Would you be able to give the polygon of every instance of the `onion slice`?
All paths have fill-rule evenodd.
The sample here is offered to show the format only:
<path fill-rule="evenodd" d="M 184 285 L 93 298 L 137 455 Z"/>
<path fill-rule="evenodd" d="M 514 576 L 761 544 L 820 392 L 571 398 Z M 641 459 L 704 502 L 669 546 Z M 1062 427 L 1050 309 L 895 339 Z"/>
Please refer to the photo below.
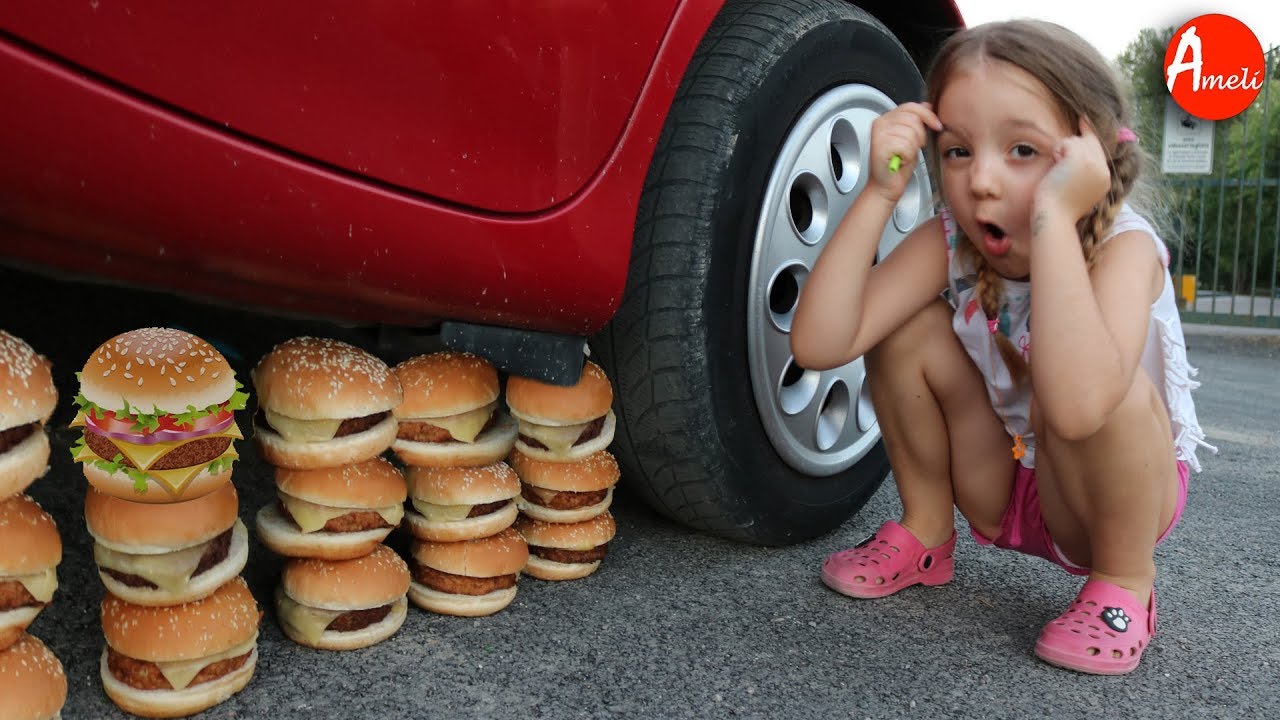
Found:
<path fill-rule="evenodd" d="M 231 426 L 234 421 L 234 413 L 222 421 L 209 427 L 190 431 L 164 430 L 159 430 L 149 433 L 122 432 L 105 430 L 98 426 L 91 415 L 86 418 L 86 423 L 95 433 L 109 438 L 122 440 L 139 445 L 150 445 L 162 442 L 177 441 L 193 439 L 222 432 Z"/>

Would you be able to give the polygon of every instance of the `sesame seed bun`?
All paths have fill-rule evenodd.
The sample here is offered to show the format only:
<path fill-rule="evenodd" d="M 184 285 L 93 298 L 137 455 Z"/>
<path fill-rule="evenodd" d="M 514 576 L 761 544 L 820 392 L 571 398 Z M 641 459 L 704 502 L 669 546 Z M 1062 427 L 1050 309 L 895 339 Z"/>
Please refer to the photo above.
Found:
<path fill-rule="evenodd" d="M 313 558 L 329 560 L 342 560 L 363 557 L 378 547 L 394 528 L 388 527 L 352 532 L 338 532 L 320 531 L 305 533 L 295 524 L 281 514 L 277 503 L 273 502 L 261 508 L 255 517 L 255 526 L 258 540 L 275 554 L 293 558 Z"/>
<path fill-rule="evenodd" d="M 334 467 L 310 469 L 277 468 L 274 476 L 278 491 L 307 501 L 333 507 L 374 508 L 403 503 L 407 497 L 405 478 L 391 462 L 379 456 L 361 462 Z"/>
<path fill-rule="evenodd" d="M 364 431 L 317 442 L 298 442 L 286 440 L 272 429 L 256 424 L 254 430 L 254 439 L 264 460 L 274 466 L 295 469 L 310 469 L 340 466 L 364 461 L 378 456 L 389 447 L 395 439 L 398 425 L 394 417 L 388 415 L 384 420 Z"/>
<path fill-rule="evenodd" d="M 492 427 L 476 437 L 474 442 L 468 443 L 452 440 L 441 442 L 421 442 L 397 438 L 391 443 L 391 448 L 406 465 L 447 467 L 452 466 L 466 466 L 470 467 L 487 465 L 505 458 L 515 444 L 517 437 L 517 423 L 502 410 L 496 410 L 497 418 Z"/>
<path fill-rule="evenodd" d="M 0 571 L 0 577 L 28 575 L 44 571 L 59 564 L 62 558 L 62 543 L 55 521 L 31 497 L 20 495 L 0 501 Z"/>
<path fill-rule="evenodd" d="M 232 527 L 236 521 L 239 507 L 237 490 L 229 481 L 209 494 L 183 502 L 161 505 L 133 502 L 102 493 L 92 486 L 87 491 L 84 510 L 87 529 L 95 541 L 110 549 L 131 554 L 153 554 L 166 553 L 208 542 Z"/>
<path fill-rule="evenodd" d="M 467 352 L 442 351 L 412 358 L 397 365 L 393 370 L 403 389 L 403 401 L 393 412 L 398 419 L 427 419 L 454 415 L 485 406 L 498 398 L 499 390 L 498 373 L 487 360 Z"/>
<path fill-rule="evenodd" d="M 42 427 L 37 429 L 8 451 L 0 455 L 0 499 L 22 493 L 38 478 L 44 475 L 49 467 L 50 445 L 46 434 Z"/>
<path fill-rule="evenodd" d="M 613 498 L 613 489 L 620 477 L 620 469 L 614 456 L 606 450 L 601 450 L 580 460 L 565 462 L 551 462 L 535 459 L 516 449 L 508 459 L 523 483 L 535 491 L 593 492 L 607 490 L 602 500 L 593 504 L 570 509 L 557 509 L 533 502 L 522 494 L 519 503 L 520 512 L 534 519 L 554 523 L 576 523 L 590 519 L 608 510 Z"/>
<path fill-rule="evenodd" d="M 108 472 L 99 468 L 91 462 L 82 463 L 84 475 L 92 487 L 102 493 L 135 503 L 158 504 L 167 504 L 195 500 L 218 490 L 231 481 L 232 469 L 228 468 L 215 474 L 202 470 L 184 487 L 180 496 L 175 498 L 164 485 L 149 476 L 147 480 L 147 491 L 142 493 L 135 492 L 133 480 L 124 472 Z"/>
<path fill-rule="evenodd" d="M 580 424 L 605 415 L 611 407 L 613 396 L 611 384 L 602 369 L 592 361 L 585 361 L 579 380 L 575 385 L 568 387 L 550 384 L 516 375 L 509 376 L 506 389 L 506 401 L 514 417 L 543 425 L 560 426 Z"/>
<path fill-rule="evenodd" d="M 344 419 L 363 417 L 392 410 L 402 402 L 400 383 L 383 361 L 363 350 L 340 341 L 310 337 L 297 337 L 279 344 L 263 357 L 251 373 L 260 406 L 297 420 Z"/>
<path fill-rule="evenodd" d="M 50 362 L 43 356 L 37 353 L 23 340 L 0 329 L 0 416 L 0 431 L 32 423 L 46 423 L 57 404 L 58 395 L 52 379 Z"/>
<path fill-rule="evenodd" d="M 55 655 L 36 637 L 24 634 L 18 641 L 0 653 L 0 707 L 6 720 L 50 720 L 60 717 L 60 712 L 66 701 L 68 685 L 63 666 Z"/>
<path fill-rule="evenodd" d="M 283 632 L 297 643 L 318 649 L 345 650 L 371 646 L 393 635 L 402 625 L 407 615 L 406 593 L 411 582 L 407 564 L 390 548 L 380 545 L 368 556 L 337 562 L 329 562 L 313 559 L 298 559 L 287 561 L 282 571 L 281 584 L 277 592 L 277 607 Z M 282 604 L 281 595 L 305 607 L 344 612 L 364 610 L 391 605 L 391 611 L 381 620 L 358 630 L 348 631 L 325 630 L 318 638 L 308 638 L 287 620 L 288 611 Z"/>
<path fill-rule="evenodd" d="M 106 641 L 112 649 L 131 658 L 151 662 L 193 660 L 220 653 L 252 640 L 258 632 L 260 613 L 256 602 L 243 578 L 235 577 L 204 599 L 175 606 L 145 607 L 128 603 L 109 593 L 104 596 L 101 608 L 101 624 Z"/>
<path fill-rule="evenodd" d="M 601 562 L 575 563 L 558 562 L 534 555 L 534 548 L 541 547 L 568 550 L 588 550 L 607 544 L 616 534 L 616 525 L 610 513 L 606 512 L 585 521 L 571 524 L 550 523 L 523 516 L 516 521 L 515 528 L 527 541 L 532 551 L 524 572 L 532 577 L 553 581 L 578 579 L 595 573 Z"/>
<path fill-rule="evenodd" d="M 513 529 L 508 528 L 493 536 L 458 542 L 413 542 L 412 556 L 418 564 L 449 574 L 477 578 L 491 578 L 506 575 L 518 575 L 524 567 L 529 557 L 527 542 Z M 508 606 L 516 597 L 517 587 L 499 589 L 480 595 L 446 592 L 415 581 L 409 588 L 409 597 L 419 608 L 442 614 L 469 617 L 491 615 Z"/>
<path fill-rule="evenodd" d="M 430 519 L 410 507 L 406 511 L 405 518 L 410 531 L 418 540 L 452 542 L 493 535 L 512 525 L 518 513 L 516 499 L 520 492 L 520 482 L 514 471 L 501 461 L 482 467 L 409 467 L 406 476 L 410 497 L 436 505 L 478 505 L 509 501 L 502 509 L 479 516 L 455 520 Z"/>
<path fill-rule="evenodd" d="M 234 372 L 221 353 L 206 341 L 190 333 L 170 328 L 144 328 L 123 333 L 105 342 L 89 358 L 80 374 L 80 391 L 86 399 L 104 409 L 117 410 L 122 408 L 122 397 L 132 408 L 157 408 L 164 413 L 182 413 L 190 406 L 203 408 L 227 401 L 236 390 Z"/>

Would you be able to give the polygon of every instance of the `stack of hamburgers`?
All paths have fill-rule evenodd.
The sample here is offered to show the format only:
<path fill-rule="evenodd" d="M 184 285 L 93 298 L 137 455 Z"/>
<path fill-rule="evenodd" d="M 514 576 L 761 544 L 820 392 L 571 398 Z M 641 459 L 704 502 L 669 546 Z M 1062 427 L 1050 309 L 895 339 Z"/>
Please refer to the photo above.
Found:
<path fill-rule="evenodd" d="M 223 702 L 248 684 L 256 669 L 259 607 L 240 576 L 248 557 L 248 532 L 238 516 L 238 495 L 231 481 L 236 439 L 242 438 L 234 416 L 248 401 L 223 354 L 199 337 L 177 329 L 147 328 L 124 333 L 103 343 L 89 358 L 80 374 L 79 412 L 71 424 L 84 430 L 72 452 L 89 482 L 85 505 L 86 525 L 95 542 L 93 555 L 106 591 L 100 612 L 106 644 L 100 662 L 100 677 L 109 698 L 127 712 L 152 717 L 177 717 L 192 714 Z"/>
<path fill-rule="evenodd" d="M 284 634 L 299 644 L 328 651 L 368 647 L 392 636 L 405 621 L 410 577 L 406 563 L 382 542 L 402 521 L 407 493 L 402 474 L 381 456 L 395 438 L 397 425 L 390 412 L 401 403 L 401 388 L 395 376 L 382 361 L 357 347 L 330 339 L 299 337 L 281 343 L 264 356 L 252 372 L 259 408 L 254 420 L 254 438 L 265 459 L 275 467 L 277 499 L 262 508 L 255 517 L 259 538 L 269 549 L 286 558 L 274 604 Z"/>
<path fill-rule="evenodd" d="M 613 393 L 607 376 L 596 364 L 586 361 L 578 382 L 572 386 L 557 386 L 513 375 L 507 382 L 506 401 L 518 424 L 518 436 L 509 461 L 521 480 L 520 517 L 515 527 L 529 544 L 530 556 L 524 572 L 542 580 L 569 580 L 585 577 L 597 570 L 617 527 L 608 509 L 620 474 L 616 460 L 607 449 L 615 433 L 615 418 L 611 408 Z"/>
<path fill-rule="evenodd" d="M 44 427 L 58 402 L 49 362 L 21 339 L 0 330 L 0 716 L 17 720 L 32 720 L 56 717 L 65 703 L 68 683 L 60 661 L 40 640 L 25 631 L 50 601 L 57 587 L 56 568 L 62 558 L 62 543 L 54 520 L 23 492 L 48 469 L 49 444 Z"/>
<path fill-rule="evenodd" d="M 516 425 L 500 408 L 498 374 L 489 362 L 469 353 L 445 351 L 415 357 L 394 367 L 404 393 L 404 400 L 394 413 L 400 426 L 392 449 L 405 462 L 410 506 L 406 511 L 407 526 L 414 539 L 411 547 L 413 580 L 408 596 L 419 607 L 437 613 L 462 616 L 486 616 L 507 607 L 516 597 L 518 577 L 528 558 L 527 544 L 513 528 L 521 482 L 504 460 L 515 442 Z"/>

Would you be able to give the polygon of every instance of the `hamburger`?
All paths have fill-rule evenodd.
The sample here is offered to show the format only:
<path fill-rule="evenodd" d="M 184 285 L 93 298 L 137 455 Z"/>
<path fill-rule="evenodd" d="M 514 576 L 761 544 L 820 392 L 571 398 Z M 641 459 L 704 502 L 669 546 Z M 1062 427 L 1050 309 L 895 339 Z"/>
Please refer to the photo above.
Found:
<path fill-rule="evenodd" d="M 407 493 L 404 478 L 390 462 L 381 458 L 373 458 L 360 463 L 338 467 L 304 470 L 276 469 L 277 501 L 262 508 L 256 516 L 258 538 L 275 553 L 285 556 L 336 560 L 360 557 L 373 551 L 403 519 Z"/>
<path fill-rule="evenodd" d="M 54 720 L 61 717 L 60 712 L 67 698 L 68 685 L 63 666 L 54 654 L 36 637 L 24 634 L 16 643 L 4 650 L 0 650 L 0 709 L 5 720 Z"/>
<path fill-rule="evenodd" d="M 381 360 L 360 349 L 339 341 L 300 336 L 280 344 L 262 358 L 251 373 L 260 408 L 255 418 L 254 436 L 265 460 L 278 467 L 305 469 L 340 466 L 373 458 L 385 451 L 396 437 L 397 422 L 390 412 L 401 403 L 401 388 L 394 374 Z"/>
<path fill-rule="evenodd" d="M 522 482 L 520 511 L 533 519 L 556 523 L 574 523 L 586 520 L 606 511 L 611 505 L 614 487 L 620 478 L 620 469 L 614 456 L 606 450 L 601 450 L 581 460 L 569 462 L 548 462 L 535 459 L 517 450 L 512 453 L 509 461 Z"/>
<path fill-rule="evenodd" d="M 120 334 L 99 346 L 78 375 L 81 389 L 75 400 L 79 410 L 70 426 L 83 428 L 83 435 L 71 450 L 74 460 L 84 463 L 84 474 L 92 486 L 109 495 L 140 502 L 165 503 L 194 498 L 213 492 L 230 480 L 232 462 L 238 457 L 233 441 L 242 437 L 233 413 L 244 408 L 248 398 L 223 355 L 199 337 L 177 329 L 146 328 Z"/>
<path fill-rule="evenodd" d="M 585 577 L 596 571 L 607 552 L 607 544 L 616 534 L 616 523 L 607 511 L 588 520 L 572 524 L 550 523 L 526 517 L 520 517 L 515 526 L 528 543 L 530 556 L 524 572 L 533 577 L 545 580 L 570 580 Z"/>
<path fill-rule="evenodd" d="M 518 435 L 515 446 L 519 451 L 535 459 L 554 462 L 562 462 L 581 459 L 608 447 L 614 437 L 616 422 L 611 406 L 613 397 L 612 387 L 604 373 L 596 364 L 586 360 L 578 383 L 569 387 L 553 385 L 517 376 L 509 377 L 506 390 L 506 402 L 518 425 Z"/>
<path fill-rule="evenodd" d="M 101 605 L 101 621 L 106 643 L 100 662 L 100 676 L 107 696 L 125 712 L 146 717 L 178 717 L 194 714 L 223 702 L 248 684 L 254 673 L 258 656 L 257 641 L 261 613 L 243 578 L 236 577 L 202 600 L 169 607 L 147 607 L 130 604 L 108 593 Z"/>
<path fill-rule="evenodd" d="M 508 606 L 516 598 L 518 577 L 530 556 L 525 540 L 511 527 L 493 536 L 457 542 L 429 542 L 415 541 L 412 546 L 412 582 L 409 589 L 409 598 L 420 608 L 442 614 L 471 617 L 491 615 Z"/>
<path fill-rule="evenodd" d="M 405 511 L 410 532 L 420 540 L 450 542 L 492 535 L 512 525 L 518 515 L 517 498 L 520 493 L 520 480 L 508 465 L 500 461 L 483 467 L 408 467 L 406 477 L 412 509 Z"/>
<path fill-rule="evenodd" d="M 428 466 L 483 466 L 504 459 L 516 439 L 516 423 L 498 408 L 499 382 L 496 370 L 484 359 L 469 353 L 444 351 L 416 357 L 399 364 L 393 370 L 403 389 L 404 401 L 392 412 L 400 425 L 392 449 L 407 465 Z"/>
<path fill-rule="evenodd" d="M 403 625 L 407 612 L 406 593 L 411 585 L 408 564 L 389 548 L 381 545 L 364 557 L 333 562 L 315 559 L 293 559 L 285 563 L 276 597 L 276 606 L 282 629 L 287 636 L 301 645 L 325 650 L 346 650 L 371 646 L 393 635 Z"/>
<path fill-rule="evenodd" d="M 233 483 L 227 483 L 212 493 L 190 501 L 162 506 L 129 502 L 89 488 L 85 503 L 85 519 L 89 533 L 95 539 L 94 558 L 107 591 L 126 602 L 147 606 L 177 605 L 206 597 L 244 570 L 248 555 L 248 535 L 246 527 L 238 518 L 238 496 Z"/>
<path fill-rule="evenodd" d="M 24 492 L 27 487 L 47 471 L 50 446 L 44 428 L 57 403 L 57 392 L 52 380 L 50 362 L 38 354 L 24 341 L 0 329 L 0 499 Z"/>
<path fill-rule="evenodd" d="M 13 644 L 51 600 L 58 587 L 56 568 L 62 558 L 62 543 L 55 522 L 35 501 L 23 494 L 0 500 L 0 650 Z"/>

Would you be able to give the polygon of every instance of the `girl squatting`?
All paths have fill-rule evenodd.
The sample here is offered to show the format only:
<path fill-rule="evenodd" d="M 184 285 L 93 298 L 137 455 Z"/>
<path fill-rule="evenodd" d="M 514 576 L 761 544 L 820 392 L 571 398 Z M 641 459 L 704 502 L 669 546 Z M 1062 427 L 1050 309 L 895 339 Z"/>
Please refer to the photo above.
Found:
<path fill-rule="evenodd" d="M 903 506 L 902 519 L 887 522 L 866 542 L 825 558 L 821 578 L 831 589 L 856 598 L 880 598 L 914 585 L 941 585 L 954 576 L 954 507 L 966 518 L 976 542 L 1040 556 L 1085 580 L 1076 598 L 1041 631 L 1034 654 L 1052 664 L 1086 673 L 1121 674 L 1135 669 L 1156 628 L 1154 547 L 1168 535 L 1184 509 L 1189 468 L 1200 470 L 1195 451 L 1205 444 L 1190 394 L 1194 387 L 1169 273 L 1169 253 L 1149 223 L 1126 203 L 1142 164 L 1124 93 L 1098 51 L 1066 29 L 1036 20 L 987 24 L 957 33 L 943 46 L 928 76 L 928 103 L 906 103 L 873 122 L 870 180 L 820 257 L 802 291 L 790 336 L 795 360 L 805 368 L 830 369 L 865 354 L 874 402 Z M 877 244 L 923 148 L 935 152 L 944 206 L 874 267 Z"/>

